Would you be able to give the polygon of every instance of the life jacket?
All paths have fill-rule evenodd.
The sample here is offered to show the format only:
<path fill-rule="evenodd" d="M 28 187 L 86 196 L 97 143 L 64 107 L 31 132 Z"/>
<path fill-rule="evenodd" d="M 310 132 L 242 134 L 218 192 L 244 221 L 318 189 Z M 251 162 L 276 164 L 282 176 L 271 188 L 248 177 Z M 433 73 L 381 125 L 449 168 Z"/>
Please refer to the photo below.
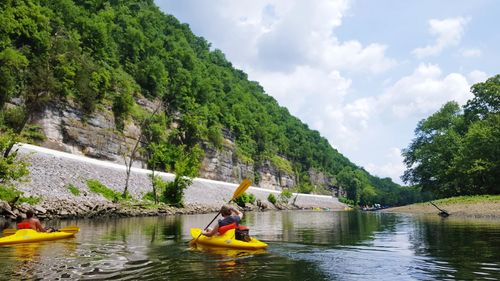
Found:
<path fill-rule="evenodd" d="M 18 229 L 31 229 L 31 224 L 28 222 L 20 222 L 22 223 L 18 223 L 17 226 Z"/>
<path fill-rule="evenodd" d="M 238 225 L 237 229 L 241 231 L 245 231 L 250 229 L 246 226 L 242 225 Z"/>
<path fill-rule="evenodd" d="M 231 229 L 235 229 L 241 231 L 246 231 L 248 234 L 249 228 L 246 226 L 242 225 L 238 225 L 235 223 L 233 223 L 231 224 L 219 227 L 218 231 L 220 235 L 222 235 L 226 232 Z"/>
<path fill-rule="evenodd" d="M 226 232 L 231 229 L 236 229 L 237 227 L 237 225 L 235 221 L 234 223 L 219 227 L 218 230 L 219 234 L 222 235 Z"/>

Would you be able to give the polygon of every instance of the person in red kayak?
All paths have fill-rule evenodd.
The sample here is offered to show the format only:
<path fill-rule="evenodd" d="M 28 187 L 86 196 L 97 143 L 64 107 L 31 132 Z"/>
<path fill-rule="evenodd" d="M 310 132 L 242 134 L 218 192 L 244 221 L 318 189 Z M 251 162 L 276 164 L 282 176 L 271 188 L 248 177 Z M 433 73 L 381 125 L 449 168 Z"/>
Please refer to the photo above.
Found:
<path fill-rule="evenodd" d="M 31 229 L 35 230 L 39 232 L 51 232 L 50 228 L 46 230 L 42 225 L 40 221 L 35 216 L 34 218 L 34 213 L 31 209 L 26 212 L 26 219 L 23 220 L 17 224 L 17 228 L 20 229 Z"/>
<path fill-rule="evenodd" d="M 243 213 L 234 207 L 227 205 L 222 205 L 220 212 L 223 218 L 223 219 L 219 220 L 217 225 L 212 229 L 208 228 L 201 233 L 204 235 L 210 237 L 218 233 L 223 232 L 220 230 L 226 230 L 234 228 L 238 228 L 237 227 L 243 216 Z"/>

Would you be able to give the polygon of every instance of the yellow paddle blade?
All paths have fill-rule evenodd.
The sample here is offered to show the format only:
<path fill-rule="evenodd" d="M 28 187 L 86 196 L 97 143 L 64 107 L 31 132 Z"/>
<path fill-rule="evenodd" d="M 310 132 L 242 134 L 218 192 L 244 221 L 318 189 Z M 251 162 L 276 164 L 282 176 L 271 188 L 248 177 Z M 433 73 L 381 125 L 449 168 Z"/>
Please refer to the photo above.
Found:
<path fill-rule="evenodd" d="M 71 233 L 78 233 L 80 230 L 80 228 L 76 226 L 68 226 L 57 230 L 57 231 Z M 3 233 L 3 236 L 7 236 L 12 235 L 16 233 L 17 229 L 4 229 L 2 233 Z"/>
<path fill-rule="evenodd" d="M 68 227 L 64 227 L 60 229 L 57 230 L 61 232 L 74 233 L 78 233 L 80 230 L 80 228 L 76 226 L 66 226 Z"/>
<path fill-rule="evenodd" d="M 233 200 L 237 198 L 245 192 L 251 184 L 251 181 L 247 179 L 244 179 L 239 186 L 235 191 L 231 200 Z"/>
<path fill-rule="evenodd" d="M 4 229 L 2 233 L 3 233 L 3 236 L 6 236 L 16 234 L 14 233 L 18 230 L 14 229 Z"/>

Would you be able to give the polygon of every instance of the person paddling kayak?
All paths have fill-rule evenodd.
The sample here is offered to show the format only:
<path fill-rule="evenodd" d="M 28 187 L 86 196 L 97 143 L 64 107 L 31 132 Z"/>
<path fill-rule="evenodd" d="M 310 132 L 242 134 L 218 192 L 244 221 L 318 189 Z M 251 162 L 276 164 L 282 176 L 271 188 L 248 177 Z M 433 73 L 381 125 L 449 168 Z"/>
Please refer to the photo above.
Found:
<path fill-rule="evenodd" d="M 39 232 L 52 232 L 52 229 L 45 229 L 37 218 L 34 217 L 34 213 L 31 209 L 26 212 L 26 219 L 23 220 L 17 224 L 17 228 L 20 229 L 31 229 L 35 230 Z"/>
<path fill-rule="evenodd" d="M 222 205 L 220 212 L 224 219 L 219 220 L 217 225 L 212 229 L 208 228 L 201 233 L 204 235 L 210 237 L 218 233 L 222 233 L 230 229 L 236 229 L 243 216 L 243 213 L 234 207 L 227 205 Z"/>

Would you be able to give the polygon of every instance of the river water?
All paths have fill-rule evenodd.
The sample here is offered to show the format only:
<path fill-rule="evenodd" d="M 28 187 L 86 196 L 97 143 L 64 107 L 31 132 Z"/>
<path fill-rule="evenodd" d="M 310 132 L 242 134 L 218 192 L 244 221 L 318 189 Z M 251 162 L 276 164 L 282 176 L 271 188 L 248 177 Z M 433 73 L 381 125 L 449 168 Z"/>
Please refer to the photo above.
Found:
<path fill-rule="evenodd" d="M 57 227 L 77 224 L 81 229 L 76 238 L 32 244 L 0 247 L 0 280 L 245 280 L 488 280 L 500 280 L 500 220 L 461 219 L 452 217 L 444 219 L 437 216 L 416 216 L 373 212 L 367 213 L 349 211 L 341 212 L 311 211 L 280 212 L 247 213 L 244 222 L 251 230 L 251 235 L 269 244 L 267 251 L 245 252 L 209 251 L 191 248 L 189 244 L 191 227 L 202 227 L 212 219 L 214 214 L 159 217 L 65 221 L 55 221 L 47 224 Z"/>

